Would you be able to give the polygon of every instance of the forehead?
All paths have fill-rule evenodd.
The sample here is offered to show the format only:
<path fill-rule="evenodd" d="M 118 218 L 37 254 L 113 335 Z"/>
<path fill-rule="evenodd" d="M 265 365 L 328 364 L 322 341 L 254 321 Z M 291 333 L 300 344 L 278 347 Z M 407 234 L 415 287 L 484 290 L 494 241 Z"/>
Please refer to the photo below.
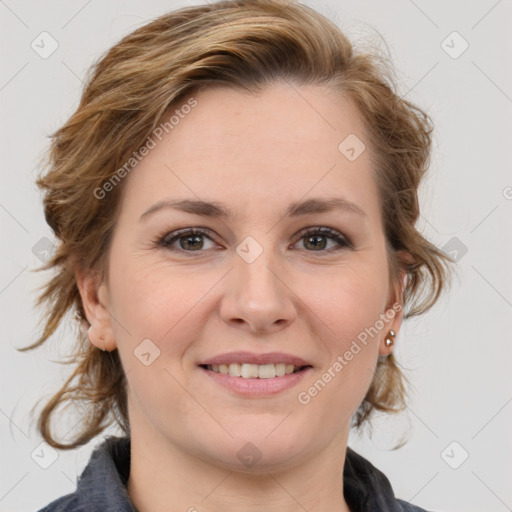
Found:
<path fill-rule="evenodd" d="M 375 210 L 377 191 L 371 168 L 369 151 L 362 149 L 367 141 L 362 122 L 356 108 L 349 100 L 323 86 L 301 86 L 285 83 L 279 83 L 267 87 L 257 94 L 233 88 L 219 87 L 208 88 L 194 95 L 193 108 L 182 108 L 187 102 L 175 106 L 163 119 L 163 124 L 172 117 L 173 123 L 167 125 L 168 131 L 130 174 L 123 199 L 132 209 L 141 213 L 155 202 L 168 196 L 224 202 L 233 213 L 242 215 L 251 209 L 282 210 L 282 205 L 312 196 L 339 196 L 357 203 L 364 209 Z M 347 142 L 361 155 L 354 159 L 353 153 L 345 154 Z"/>
<path fill-rule="evenodd" d="M 172 130 L 169 139 L 174 138 L 173 147 L 180 146 L 180 155 L 194 159 L 208 155 L 209 159 L 239 161 L 249 166 L 251 160 L 260 170 L 274 162 L 296 161 L 305 157 L 307 162 L 329 154 L 333 157 L 339 156 L 338 142 L 350 133 L 359 134 L 359 138 L 365 138 L 360 117 L 352 102 L 324 86 L 306 86 L 279 82 L 264 88 L 260 93 L 251 93 L 238 89 L 218 86 L 204 90 L 195 96 L 198 105 Z"/>

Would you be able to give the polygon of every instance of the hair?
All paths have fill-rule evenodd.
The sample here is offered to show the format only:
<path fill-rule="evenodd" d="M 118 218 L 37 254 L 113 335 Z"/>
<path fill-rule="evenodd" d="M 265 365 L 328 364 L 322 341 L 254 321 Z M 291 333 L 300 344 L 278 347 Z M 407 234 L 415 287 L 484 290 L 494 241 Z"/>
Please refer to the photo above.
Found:
<path fill-rule="evenodd" d="M 88 326 L 75 275 L 74 264 L 106 274 L 109 249 L 125 180 L 110 188 L 107 200 L 98 199 L 98 192 L 151 136 L 172 107 L 201 89 L 213 86 L 234 87 L 255 93 L 279 80 L 297 84 L 327 86 L 352 101 L 363 120 L 378 187 L 391 283 L 396 283 L 401 273 L 407 276 L 403 291 L 404 318 L 424 313 L 435 304 L 447 282 L 450 258 L 420 234 L 415 226 L 419 213 L 417 189 L 429 165 L 432 127 L 429 115 L 399 95 L 390 70 L 375 54 L 355 52 L 350 42 L 334 23 L 305 5 L 279 0 L 234 0 L 184 8 L 164 15 L 130 33 L 101 57 L 89 70 L 80 103 L 67 122 L 53 134 L 37 184 L 44 194 L 45 219 L 58 238 L 55 253 L 40 269 L 56 271 L 40 290 L 36 306 L 44 306 L 42 334 L 33 344 L 18 350 L 34 349 L 50 338 L 70 311 L 79 322 Z M 115 422 L 129 435 L 126 382 L 118 351 L 103 352 L 90 343 L 84 330 L 78 330 L 75 350 L 68 362 L 76 366 L 59 391 L 46 403 L 39 415 L 38 428 L 46 442 L 57 449 L 70 449 L 85 444 Z M 378 360 L 373 380 L 353 419 L 353 427 L 360 428 L 374 410 L 396 412 L 405 408 L 406 379 L 393 355 Z M 87 411 L 70 443 L 57 440 L 50 422 L 61 406 L 85 404 Z"/>

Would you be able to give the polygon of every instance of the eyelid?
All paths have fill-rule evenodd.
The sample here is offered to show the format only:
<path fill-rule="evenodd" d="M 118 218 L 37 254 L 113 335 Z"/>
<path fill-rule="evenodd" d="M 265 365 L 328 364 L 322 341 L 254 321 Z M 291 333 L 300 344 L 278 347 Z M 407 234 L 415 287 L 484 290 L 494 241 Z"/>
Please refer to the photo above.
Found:
<path fill-rule="evenodd" d="M 196 235 L 202 235 L 208 238 L 214 242 L 218 243 L 215 238 L 211 236 L 212 232 L 210 229 L 201 227 L 188 227 L 167 232 L 164 235 L 157 238 L 157 243 L 165 247 L 169 247 L 171 243 L 187 235 L 191 236 Z M 183 251 L 186 252 L 194 252 L 192 251 Z M 203 252 L 201 251 L 195 251 L 198 252 Z"/>
<path fill-rule="evenodd" d="M 298 232 L 296 236 L 299 240 L 305 236 L 310 235 L 323 235 L 334 240 L 339 244 L 340 248 L 343 247 L 353 248 L 353 244 L 350 238 L 340 232 L 336 229 L 326 226 L 310 226 Z M 331 252 L 329 251 L 317 251 L 320 252 Z M 308 251 L 311 252 L 317 252 L 315 251 Z"/>

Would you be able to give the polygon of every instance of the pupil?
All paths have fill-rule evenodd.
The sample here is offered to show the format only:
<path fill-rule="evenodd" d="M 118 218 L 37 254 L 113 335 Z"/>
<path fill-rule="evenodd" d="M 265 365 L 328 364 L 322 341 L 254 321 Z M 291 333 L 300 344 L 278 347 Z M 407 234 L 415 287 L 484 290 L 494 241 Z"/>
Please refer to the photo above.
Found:
<path fill-rule="evenodd" d="M 310 244 L 315 248 L 320 248 L 322 249 L 326 247 L 326 240 L 324 236 L 322 235 L 314 235 L 307 237 L 307 243 L 313 242 Z M 320 239 L 320 242 L 317 241 Z"/>
<path fill-rule="evenodd" d="M 180 244 L 183 249 L 197 249 L 202 247 L 202 242 L 201 235 L 191 235 L 193 236 L 188 236 L 183 238 L 180 240 Z M 188 245 L 188 247 L 184 246 L 183 242 L 184 238 L 186 240 L 185 245 Z M 193 244 L 198 244 L 196 245 Z"/>

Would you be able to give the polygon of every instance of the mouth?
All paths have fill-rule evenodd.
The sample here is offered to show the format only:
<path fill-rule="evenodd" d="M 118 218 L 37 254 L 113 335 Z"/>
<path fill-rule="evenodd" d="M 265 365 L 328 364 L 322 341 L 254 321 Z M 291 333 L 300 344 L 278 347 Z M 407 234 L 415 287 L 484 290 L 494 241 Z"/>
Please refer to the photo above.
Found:
<path fill-rule="evenodd" d="M 281 352 L 259 353 L 244 351 L 240 351 L 221 354 L 201 361 L 197 365 L 201 372 L 213 382 L 227 390 L 236 397 L 269 397 L 291 389 L 296 386 L 315 370 L 312 365 L 306 360 L 294 355 Z"/>
<path fill-rule="evenodd" d="M 231 377 L 238 377 L 242 379 L 270 379 L 282 377 L 301 372 L 313 366 L 305 365 L 298 366 L 291 364 L 282 363 L 260 364 L 241 363 L 219 364 L 200 364 L 199 366 L 204 369 L 218 374 L 228 375 Z"/>

